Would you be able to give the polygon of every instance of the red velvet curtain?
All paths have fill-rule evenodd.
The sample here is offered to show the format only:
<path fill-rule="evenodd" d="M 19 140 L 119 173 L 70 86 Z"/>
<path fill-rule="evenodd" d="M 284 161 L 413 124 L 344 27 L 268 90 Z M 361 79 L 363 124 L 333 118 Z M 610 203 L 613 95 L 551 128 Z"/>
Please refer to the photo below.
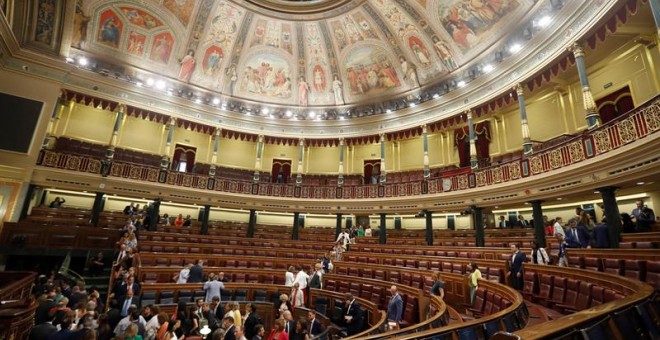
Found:
<path fill-rule="evenodd" d="M 364 169 L 363 167 L 364 175 L 364 184 L 371 184 L 373 183 L 372 178 L 374 176 L 379 176 L 380 174 L 380 159 L 375 159 L 377 160 L 364 160 Z"/>
<path fill-rule="evenodd" d="M 623 88 L 595 101 L 598 112 L 601 118 L 602 123 L 606 123 L 631 110 L 635 108 L 634 103 L 631 95 L 630 88 L 627 86 Z"/>
<path fill-rule="evenodd" d="M 475 124 L 474 128 L 476 137 L 475 145 L 478 159 L 484 159 L 489 158 L 489 146 L 491 138 L 490 135 L 489 121 L 485 121 Z M 459 167 L 465 167 L 470 165 L 469 142 L 469 129 L 466 125 L 466 127 L 455 129 L 454 132 L 455 145 L 457 148 L 459 156 Z"/>
<path fill-rule="evenodd" d="M 287 183 L 291 175 L 291 160 L 279 159 L 273 159 L 273 162 L 271 171 L 272 183 Z M 278 179 L 281 172 L 281 179 L 279 182 Z"/>
<path fill-rule="evenodd" d="M 171 170 L 178 170 L 179 164 L 182 159 L 186 161 L 186 172 L 192 172 L 194 165 L 196 152 L 196 148 L 184 145 L 176 144 L 173 157 L 172 158 L 171 166 Z"/>

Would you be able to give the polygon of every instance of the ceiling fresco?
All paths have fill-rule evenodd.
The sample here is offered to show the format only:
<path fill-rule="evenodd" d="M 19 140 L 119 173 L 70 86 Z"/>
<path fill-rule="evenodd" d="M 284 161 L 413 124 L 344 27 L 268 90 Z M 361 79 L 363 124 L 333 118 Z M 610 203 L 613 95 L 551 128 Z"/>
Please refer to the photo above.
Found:
<path fill-rule="evenodd" d="M 520 23 L 534 7 L 535 0 L 366 0 L 335 16 L 309 20 L 284 20 L 268 16 L 237 1 L 215 0 L 154 0 L 132 1 L 78 0 L 73 25 L 72 47 L 115 63 L 157 74 L 228 96 L 275 104 L 306 106 L 328 106 L 354 104 L 380 97 L 385 98 L 437 82 L 480 56 Z"/>

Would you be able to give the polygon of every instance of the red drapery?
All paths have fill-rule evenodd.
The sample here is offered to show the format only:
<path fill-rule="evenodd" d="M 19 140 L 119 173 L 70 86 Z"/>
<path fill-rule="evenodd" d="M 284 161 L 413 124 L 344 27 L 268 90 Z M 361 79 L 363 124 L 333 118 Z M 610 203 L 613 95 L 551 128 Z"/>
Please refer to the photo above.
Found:
<path fill-rule="evenodd" d="M 364 175 L 364 184 L 375 184 L 374 180 L 378 181 L 376 179 L 371 177 L 377 176 L 376 177 L 380 175 L 380 159 L 376 159 L 372 160 L 364 160 L 364 169 L 363 167 Z"/>
<path fill-rule="evenodd" d="M 478 159 L 484 159 L 489 158 L 490 131 L 489 122 L 486 121 L 475 124 L 474 128 L 476 137 L 476 141 L 475 143 Z M 462 167 L 470 165 L 469 142 L 469 129 L 466 125 L 465 127 L 454 130 L 455 145 L 458 149 L 460 167 Z"/>
<path fill-rule="evenodd" d="M 279 159 L 273 159 L 273 162 L 271 172 L 271 179 L 272 183 L 288 183 L 291 175 L 291 160 Z"/>
<path fill-rule="evenodd" d="M 196 148 L 184 145 L 176 144 L 174 153 L 171 164 L 171 170 L 178 170 L 179 164 L 182 160 L 186 160 L 186 172 L 192 172 L 194 165 L 195 158 L 196 152 Z"/>
<path fill-rule="evenodd" d="M 606 123 L 635 108 L 629 86 L 625 86 L 625 87 L 600 99 L 596 100 L 597 109 L 603 123 Z"/>

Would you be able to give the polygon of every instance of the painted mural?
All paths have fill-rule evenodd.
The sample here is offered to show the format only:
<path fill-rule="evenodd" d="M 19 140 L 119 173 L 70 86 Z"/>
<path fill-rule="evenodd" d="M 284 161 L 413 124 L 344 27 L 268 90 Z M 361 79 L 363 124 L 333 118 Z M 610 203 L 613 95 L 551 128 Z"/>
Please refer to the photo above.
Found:
<path fill-rule="evenodd" d="M 292 91 L 292 81 L 291 65 L 283 58 L 274 54 L 260 54 L 250 58 L 242 71 L 242 78 L 240 84 L 241 90 L 251 94 L 260 94 L 258 95 L 274 98 L 290 98 Z"/>
<path fill-rule="evenodd" d="M 153 41 L 149 58 L 151 60 L 163 64 L 168 64 L 173 50 L 174 44 L 174 39 L 171 33 L 167 32 L 163 32 L 158 34 L 153 37 Z"/>
<path fill-rule="evenodd" d="M 119 44 L 121 39 L 123 28 L 124 25 L 117 14 L 111 9 L 107 9 L 101 13 L 99 20 L 97 32 L 98 32 L 97 41 L 98 42 L 104 45 L 115 48 L 119 48 Z"/>
<path fill-rule="evenodd" d="M 76 4 L 74 17 L 73 24 L 73 30 L 72 35 L 71 46 L 75 48 L 82 48 L 86 42 L 87 36 L 88 25 L 90 21 L 91 17 L 86 15 L 85 14 L 82 8 L 82 4 L 79 0 Z"/>
<path fill-rule="evenodd" d="M 346 77 L 348 81 L 348 87 L 350 94 L 354 96 L 373 95 L 379 94 L 390 89 L 401 86 L 401 82 L 398 76 L 393 63 L 384 51 L 376 47 L 367 46 L 356 49 L 347 57 L 344 64 Z"/>
<path fill-rule="evenodd" d="M 146 41 L 146 37 L 145 35 L 132 30 L 129 33 L 129 38 L 127 44 L 126 50 L 128 54 L 133 55 L 138 57 L 142 57 L 144 53 L 145 49 Z"/>
<path fill-rule="evenodd" d="M 224 57 L 224 53 L 222 48 L 218 46 L 213 45 L 206 49 L 203 59 L 202 65 L 204 73 L 208 76 L 217 76 L 221 68 L 221 64 Z"/>
<path fill-rule="evenodd" d="M 152 15 L 142 10 L 131 7 L 120 7 L 120 9 L 131 24 L 148 30 L 158 27 L 163 25 L 163 23 Z"/>
<path fill-rule="evenodd" d="M 39 0 L 37 3 L 37 10 L 36 25 L 33 39 L 37 42 L 48 45 L 52 44 L 56 26 L 55 28 L 57 17 L 57 6 L 59 5 L 59 1 L 55 0 Z"/>
<path fill-rule="evenodd" d="M 510 13 L 519 7 L 519 0 L 501 0 L 497 1 L 483 0 L 450 0 L 441 2 L 438 9 L 442 24 L 459 48 L 464 51 L 471 49 L 477 44 L 481 42 L 482 37 L 492 29 L 494 25 L 500 22 Z"/>
<path fill-rule="evenodd" d="M 197 0 L 164 0 L 163 5 L 166 9 L 173 13 L 177 18 L 184 26 L 188 26 Z"/>
<path fill-rule="evenodd" d="M 250 43 L 250 47 L 263 45 L 275 48 L 280 48 L 288 52 L 289 54 L 293 54 L 292 37 L 292 24 L 283 24 L 279 22 L 271 20 L 262 19 L 257 19 L 254 29 L 252 39 Z"/>
<path fill-rule="evenodd" d="M 244 10 L 240 9 L 228 4 L 226 1 L 219 1 L 212 16 L 209 27 L 202 36 L 203 45 L 206 46 L 215 45 L 220 46 L 225 49 L 231 49 L 236 38 L 236 34 L 238 30 L 241 20 L 244 14 Z"/>

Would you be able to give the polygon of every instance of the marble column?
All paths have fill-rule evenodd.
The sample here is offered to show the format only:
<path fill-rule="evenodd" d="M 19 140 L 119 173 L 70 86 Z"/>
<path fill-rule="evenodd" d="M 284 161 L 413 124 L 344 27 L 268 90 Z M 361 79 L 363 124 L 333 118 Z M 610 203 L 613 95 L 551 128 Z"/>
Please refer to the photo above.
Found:
<path fill-rule="evenodd" d="M 305 142 L 305 140 L 301 138 L 300 140 L 299 138 L 299 147 L 298 162 L 296 174 L 296 186 L 301 186 L 302 184 L 303 161 Z"/>
<path fill-rule="evenodd" d="M 343 177 L 344 169 L 344 138 L 340 138 L 339 147 L 339 161 L 338 178 L 337 185 L 341 187 L 344 183 L 344 175 Z"/>
<path fill-rule="evenodd" d="M 533 153 L 532 145 L 528 123 L 524 93 L 524 88 L 521 84 L 517 84 L 514 88 L 517 94 L 520 111 L 521 123 L 523 143 L 522 143 L 524 155 L 528 155 Z"/>
<path fill-rule="evenodd" d="M 125 108 L 126 108 L 124 104 L 119 104 L 118 109 L 115 121 L 111 138 L 108 147 L 106 151 L 106 158 L 111 161 L 114 157 L 115 148 L 117 143 L 118 136 L 124 116 Z"/>
<path fill-rule="evenodd" d="M 578 43 L 574 43 L 569 49 L 574 55 L 582 88 L 583 100 L 583 104 L 585 111 L 585 117 L 588 129 L 592 129 L 600 125 L 600 118 L 597 112 L 596 106 L 590 87 L 584 57 L 585 54 L 583 48 Z"/>
<path fill-rule="evenodd" d="M 259 135 L 258 138 L 257 147 L 257 151 L 255 163 L 255 168 L 254 172 L 253 181 L 255 183 L 259 183 L 260 179 L 260 176 L 262 156 L 264 144 L 264 135 Z"/>
<path fill-rule="evenodd" d="M 380 213 L 379 237 L 379 244 L 386 244 L 387 240 L 386 227 L 386 213 Z"/>
<path fill-rule="evenodd" d="M 424 175 L 424 179 L 427 180 L 430 178 L 430 169 L 428 151 L 428 140 L 427 125 L 423 125 L 422 127 L 423 147 L 423 159 Z"/>
<path fill-rule="evenodd" d="M 619 240 L 621 235 L 622 225 L 621 217 L 618 206 L 615 191 L 619 188 L 615 187 L 604 187 L 597 190 L 601 193 L 603 204 L 604 214 L 606 219 L 605 224 L 607 225 L 609 237 L 609 243 L 611 248 L 619 248 Z"/>
<path fill-rule="evenodd" d="M 250 209 L 249 219 L 248 223 L 248 227 L 246 237 L 251 238 L 253 238 L 255 230 L 257 218 L 255 209 Z"/>
<path fill-rule="evenodd" d="M 426 209 L 425 214 L 425 226 L 426 230 L 425 234 L 426 238 L 426 242 L 428 246 L 432 246 L 433 244 L 433 237 L 434 239 L 432 227 L 433 229 L 432 222 L 432 212 Z"/>
<path fill-rule="evenodd" d="M 474 206 L 470 208 L 472 210 L 472 214 L 474 226 L 476 233 L 476 247 L 485 247 L 485 235 L 483 219 L 483 208 Z"/>
<path fill-rule="evenodd" d="M 211 206 L 209 205 L 204 205 L 203 214 L 202 220 L 200 233 L 203 235 L 207 235 L 208 234 L 209 222 L 210 212 Z"/>
<path fill-rule="evenodd" d="M 176 122 L 176 118 L 171 117 L 168 124 L 168 130 L 164 153 L 163 154 L 161 160 L 161 168 L 165 170 L 169 168 L 171 162 L 170 161 L 171 143 L 172 145 L 174 131 Z"/>
<path fill-rule="evenodd" d="M 217 166 L 216 168 L 217 158 L 217 153 L 218 153 L 221 131 L 220 127 L 215 129 L 214 138 L 214 142 L 213 151 L 211 159 L 211 162 L 209 170 L 209 176 L 213 178 L 216 174 Z"/>
<path fill-rule="evenodd" d="M 294 212 L 294 217 L 292 233 L 292 240 L 298 240 L 299 238 L 300 218 L 299 218 L 300 213 L 298 212 Z"/>
<path fill-rule="evenodd" d="M 478 169 L 478 161 L 476 149 L 476 137 L 472 117 L 472 109 L 467 109 L 466 113 L 468 121 L 469 137 L 469 143 L 470 163 L 472 169 Z"/>
<path fill-rule="evenodd" d="M 545 227 L 543 217 L 542 205 L 543 201 L 541 200 L 534 200 L 530 202 L 532 206 L 532 210 L 533 222 L 535 233 L 535 239 L 539 247 L 546 248 Z"/>
<path fill-rule="evenodd" d="M 381 184 L 385 184 L 387 180 L 385 166 L 386 166 L 385 161 L 385 136 L 384 134 L 380 134 L 380 174 L 379 183 Z"/>
<path fill-rule="evenodd" d="M 105 200 L 104 196 L 105 194 L 101 192 L 96 192 L 95 198 L 93 203 L 90 222 L 93 226 L 98 226 L 98 222 L 100 214 L 103 211 Z"/>

